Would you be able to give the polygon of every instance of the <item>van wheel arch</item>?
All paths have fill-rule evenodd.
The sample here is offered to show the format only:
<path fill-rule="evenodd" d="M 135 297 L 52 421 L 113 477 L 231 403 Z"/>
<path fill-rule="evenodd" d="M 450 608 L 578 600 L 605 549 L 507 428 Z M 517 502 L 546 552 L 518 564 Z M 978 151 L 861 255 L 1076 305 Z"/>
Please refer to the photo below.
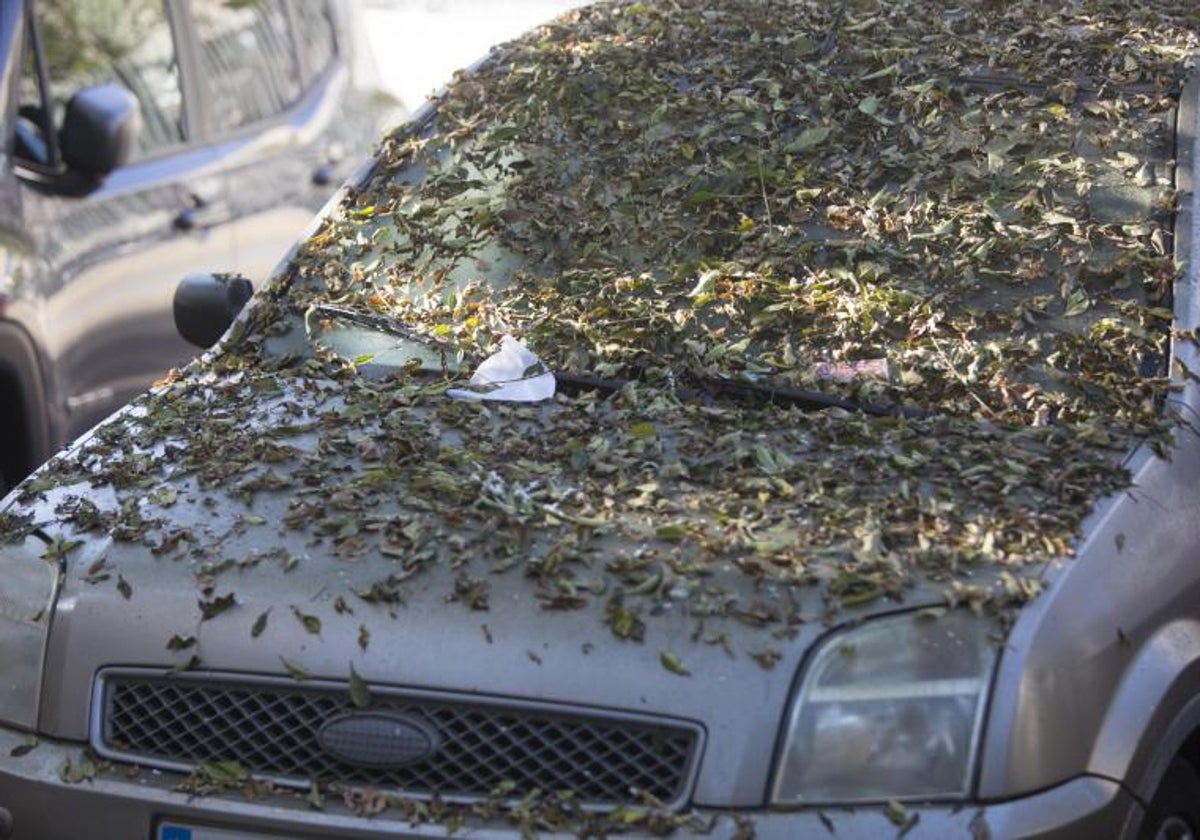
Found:
<path fill-rule="evenodd" d="M 34 469 L 51 453 L 51 436 L 46 410 L 46 399 L 39 361 L 32 341 L 20 326 L 9 322 L 0 322 L 0 490 L 10 487 Z"/>

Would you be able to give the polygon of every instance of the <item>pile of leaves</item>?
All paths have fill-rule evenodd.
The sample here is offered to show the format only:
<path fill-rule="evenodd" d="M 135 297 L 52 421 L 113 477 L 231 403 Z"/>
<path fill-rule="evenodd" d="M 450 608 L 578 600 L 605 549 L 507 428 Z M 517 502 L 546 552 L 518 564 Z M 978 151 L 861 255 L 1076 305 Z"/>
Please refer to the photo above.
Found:
<path fill-rule="evenodd" d="M 397 318 L 463 350 L 488 352 L 505 332 L 517 333 L 555 368 L 659 381 L 701 375 L 746 376 L 845 392 L 847 384 L 814 376 L 820 364 L 886 359 L 890 375 L 851 383 L 849 390 L 953 413 L 1022 425 L 1095 421 L 1145 431 L 1166 388 L 1165 343 L 1170 320 L 1173 106 L 1195 42 L 1195 12 L 1187 3 L 1154 4 L 1136 26 L 1117 2 L 948 9 L 941 3 L 837 4 L 749 1 L 600 5 L 501 50 L 481 73 L 452 83 L 429 124 L 399 132 L 384 144 L 376 177 L 311 243 L 294 299 L 328 296 Z"/>

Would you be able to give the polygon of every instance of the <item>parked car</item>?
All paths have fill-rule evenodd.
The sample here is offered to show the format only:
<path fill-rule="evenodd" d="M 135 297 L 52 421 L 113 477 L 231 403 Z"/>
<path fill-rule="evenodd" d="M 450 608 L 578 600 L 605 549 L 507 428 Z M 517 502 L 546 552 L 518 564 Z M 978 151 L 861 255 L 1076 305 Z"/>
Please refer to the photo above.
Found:
<path fill-rule="evenodd" d="M 175 300 L 180 331 L 213 348 L 81 438 L 8 494 L 1 512 L 0 834 L 16 837 L 330 837 L 654 833 L 732 837 L 1190 837 L 1200 828 L 1200 527 L 1194 489 L 1200 468 L 1195 190 L 1197 16 L 1191 3 L 1060 2 L 963 5 L 672 0 L 604 3 L 568 15 L 498 49 L 382 143 L 250 301 L 246 280 L 226 274 L 188 277 Z"/>
<path fill-rule="evenodd" d="M 356 152 L 401 114 L 374 88 L 367 61 L 350 61 L 364 46 L 352 42 L 357 19 L 350 4 L 285 0 L 254 2 L 84 2 L 80 0 L 12 1 L 0 8 L 0 50 L 8 142 L 0 171 L 4 267 L 0 287 L 0 487 L 11 486 L 57 449 L 102 419 L 194 351 L 176 336 L 170 311 L 174 284 L 181 272 L 234 268 L 264 279 L 294 238 L 352 169 Z"/>

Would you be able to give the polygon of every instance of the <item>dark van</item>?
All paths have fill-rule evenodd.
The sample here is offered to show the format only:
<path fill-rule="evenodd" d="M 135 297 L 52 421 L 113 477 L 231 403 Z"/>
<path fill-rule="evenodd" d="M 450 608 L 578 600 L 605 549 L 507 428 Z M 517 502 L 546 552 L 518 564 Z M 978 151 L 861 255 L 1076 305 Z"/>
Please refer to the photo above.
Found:
<path fill-rule="evenodd" d="M 165 370 L 194 354 L 175 332 L 169 308 L 179 275 L 226 266 L 261 279 L 353 166 L 346 154 L 400 115 L 372 85 L 353 5 L 312 0 L 137 0 L 99 3 L 80 0 L 3 0 L 0 4 L 0 73 L 6 142 L 0 162 L 0 488 L 13 484 L 65 443 L 120 406 Z"/>

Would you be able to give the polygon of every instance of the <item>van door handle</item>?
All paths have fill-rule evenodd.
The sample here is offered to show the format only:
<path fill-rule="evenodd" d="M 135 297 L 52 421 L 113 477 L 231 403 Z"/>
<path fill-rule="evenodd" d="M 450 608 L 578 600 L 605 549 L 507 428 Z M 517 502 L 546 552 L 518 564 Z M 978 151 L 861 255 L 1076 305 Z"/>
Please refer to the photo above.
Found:
<path fill-rule="evenodd" d="M 174 218 L 173 225 L 177 230 L 188 231 L 213 227 L 229 220 L 232 216 L 229 206 L 223 202 L 206 202 L 197 198 L 194 206 L 183 209 Z"/>

